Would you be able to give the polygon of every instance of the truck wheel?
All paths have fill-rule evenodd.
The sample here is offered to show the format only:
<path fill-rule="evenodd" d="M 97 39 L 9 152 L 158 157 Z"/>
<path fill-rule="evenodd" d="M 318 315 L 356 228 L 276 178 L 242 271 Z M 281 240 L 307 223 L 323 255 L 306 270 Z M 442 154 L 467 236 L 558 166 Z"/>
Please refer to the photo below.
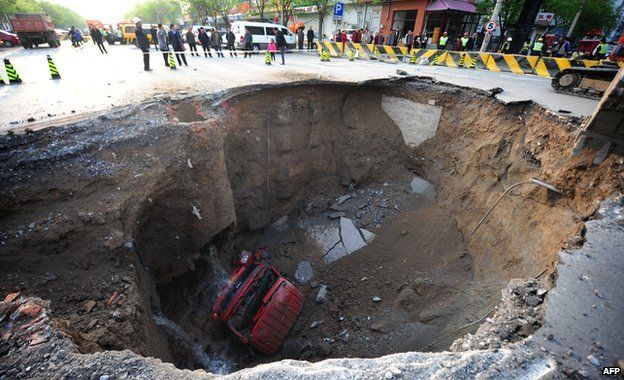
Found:
<path fill-rule="evenodd" d="M 259 54 L 260 50 L 260 48 L 259 44 L 253 44 L 252 46 L 252 50 L 253 54 Z"/>
<path fill-rule="evenodd" d="M 3 44 L 4 47 L 9 48 L 13 46 L 14 46 L 12 42 L 10 41 L 4 41 Z"/>

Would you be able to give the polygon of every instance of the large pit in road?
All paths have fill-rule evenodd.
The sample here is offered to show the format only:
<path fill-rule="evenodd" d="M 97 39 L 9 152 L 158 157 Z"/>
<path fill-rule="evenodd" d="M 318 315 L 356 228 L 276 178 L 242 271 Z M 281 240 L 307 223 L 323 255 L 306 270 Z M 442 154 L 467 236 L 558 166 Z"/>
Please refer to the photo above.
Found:
<path fill-rule="evenodd" d="M 53 322 L 83 353 L 126 349 L 174 363 L 178 368 L 203 369 L 222 374 L 263 362 L 291 358 L 315 361 L 329 357 L 374 357 L 397 352 L 446 350 L 455 339 L 477 328 L 465 324 L 478 319 L 499 302 L 500 292 L 511 279 L 541 276 L 548 286 L 559 249 L 581 245 L 583 223 L 606 197 L 622 189 L 609 159 L 588 173 L 589 156 L 570 157 L 576 123 L 550 114 L 530 103 L 503 105 L 490 95 L 424 81 L 397 81 L 360 84 L 310 83 L 239 90 L 225 94 L 155 101 L 71 125 L 0 138 L 0 231 L 0 291 L 16 291 L 50 300 Z M 222 324 L 210 318 L 212 304 L 242 250 L 252 251 L 265 246 L 265 260 L 279 268 L 305 295 L 304 310 L 280 353 L 268 358 L 257 355 L 233 338 Z M 501 201 L 475 233 L 479 221 L 507 187 L 532 177 L 548 182 L 562 191 L 561 195 L 533 185 L 520 186 Z M 312 264 L 313 277 L 298 283 L 294 275 L 303 261 Z M 538 322 L 516 333 L 518 340 L 540 327 Z M 320 288 L 328 290 L 321 303 L 316 300 Z"/>

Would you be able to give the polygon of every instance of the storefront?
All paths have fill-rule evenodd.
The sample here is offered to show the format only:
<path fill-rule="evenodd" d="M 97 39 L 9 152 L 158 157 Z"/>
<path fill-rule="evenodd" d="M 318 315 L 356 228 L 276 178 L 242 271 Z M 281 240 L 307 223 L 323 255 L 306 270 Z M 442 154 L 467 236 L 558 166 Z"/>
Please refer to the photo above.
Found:
<path fill-rule="evenodd" d="M 476 32 L 480 17 L 476 9 L 475 0 L 433 0 L 426 8 L 426 22 L 425 29 L 428 35 L 432 36 L 432 42 L 437 43 L 438 38 L 443 32 L 447 32 L 451 40 L 455 40 L 466 32 L 470 34 Z"/>
<path fill-rule="evenodd" d="M 379 28 L 384 35 L 398 28 L 401 39 L 410 30 L 417 34 L 421 32 L 423 28 L 425 20 L 425 13 L 429 0 L 396 0 L 383 3 Z"/>

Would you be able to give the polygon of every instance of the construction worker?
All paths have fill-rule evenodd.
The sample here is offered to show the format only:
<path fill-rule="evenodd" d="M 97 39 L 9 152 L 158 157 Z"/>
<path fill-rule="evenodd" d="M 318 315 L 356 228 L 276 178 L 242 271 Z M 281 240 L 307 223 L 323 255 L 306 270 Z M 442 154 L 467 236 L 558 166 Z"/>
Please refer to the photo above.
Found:
<path fill-rule="evenodd" d="M 467 50 L 467 46 L 470 39 L 469 36 L 468 32 L 465 32 L 461 38 L 460 39 L 460 51 L 464 51 Z"/>
<path fill-rule="evenodd" d="M 525 41 L 521 49 L 520 54 L 524 55 L 528 55 L 531 46 L 531 42 L 532 41 L 528 40 L 526 41 Z"/>
<path fill-rule="evenodd" d="M 437 46 L 437 49 L 441 50 L 445 50 L 447 46 L 448 40 L 448 33 L 446 32 L 444 32 L 442 36 L 439 38 Z"/>
<path fill-rule="evenodd" d="M 94 26 L 93 25 L 90 29 L 90 35 L 93 41 L 93 43 L 97 45 L 99 49 L 102 54 L 108 54 L 106 49 L 103 43 L 103 36 L 99 29 L 98 29 Z"/>
<path fill-rule="evenodd" d="M 600 60 L 605 59 L 608 55 L 609 46 L 606 42 L 606 38 L 602 38 L 600 44 L 596 46 L 596 47 L 593 52 L 595 59 Z"/>
<path fill-rule="evenodd" d="M 531 55 L 541 57 L 543 52 L 544 47 L 543 38 L 540 37 L 533 45 L 532 49 L 531 50 Z"/>
<path fill-rule="evenodd" d="M 512 38 L 510 36 L 506 41 L 501 47 L 499 51 L 499 53 L 505 54 L 509 54 L 510 50 L 510 43 L 512 42 Z"/>
<path fill-rule="evenodd" d="M 151 71 L 149 61 L 149 57 L 150 43 L 145 32 L 142 27 L 142 22 L 138 21 L 136 24 L 135 33 L 136 38 L 138 47 L 142 51 L 144 66 L 144 71 Z"/>

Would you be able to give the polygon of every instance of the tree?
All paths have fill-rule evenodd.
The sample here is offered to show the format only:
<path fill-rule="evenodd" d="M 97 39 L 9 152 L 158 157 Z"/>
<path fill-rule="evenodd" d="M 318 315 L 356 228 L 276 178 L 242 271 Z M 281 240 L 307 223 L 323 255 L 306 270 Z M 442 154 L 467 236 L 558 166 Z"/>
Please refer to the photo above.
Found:
<path fill-rule="evenodd" d="M 523 0 L 504 0 L 504 1 L 499 14 L 499 20 L 496 20 L 499 24 L 501 36 L 505 36 L 510 26 L 515 25 L 522 9 L 524 2 Z M 478 0 L 476 4 L 477 6 L 477 10 L 481 13 L 491 16 L 497 0 Z"/>
<path fill-rule="evenodd" d="M 316 5 L 319 17 L 319 21 L 318 32 L 319 40 L 323 40 L 323 25 L 325 16 L 333 9 L 334 4 L 332 0 L 314 0 L 314 5 Z"/>
<path fill-rule="evenodd" d="M 17 13 L 46 13 L 50 18 L 56 27 L 64 27 L 75 26 L 82 27 L 86 25 L 85 19 L 79 14 L 64 6 L 46 1 L 11 0 L 0 0 L 0 16 L 5 17 Z"/>
<path fill-rule="evenodd" d="M 581 9 L 581 13 L 578 21 L 572 34 L 574 36 L 581 36 L 592 30 L 608 30 L 616 25 L 618 16 L 612 0 L 544 0 L 544 11 L 555 13 L 557 25 L 569 28 L 578 10 Z"/>
<path fill-rule="evenodd" d="M 76 26 L 81 27 L 86 25 L 85 19 L 80 15 L 67 7 L 57 4 L 46 1 L 39 1 L 38 4 L 42 11 L 47 14 L 51 19 L 55 26 L 60 27 L 65 27 Z"/>
<path fill-rule="evenodd" d="M 212 16 L 209 11 L 208 0 L 182 0 L 181 3 L 185 9 L 184 10 L 197 23 L 201 25 L 205 24 L 209 16 Z"/>
<path fill-rule="evenodd" d="M 144 21 L 150 23 L 177 23 L 177 21 L 182 15 L 181 6 L 178 1 L 170 0 L 144 0 L 144 1 L 137 3 L 132 10 L 126 13 L 127 18 L 139 17 Z"/>
<path fill-rule="evenodd" d="M 268 0 L 250 0 L 253 6 L 258 12 L 260 19 L 264 18 L 264 12 L 267 6 L 271 2 Z"/>

